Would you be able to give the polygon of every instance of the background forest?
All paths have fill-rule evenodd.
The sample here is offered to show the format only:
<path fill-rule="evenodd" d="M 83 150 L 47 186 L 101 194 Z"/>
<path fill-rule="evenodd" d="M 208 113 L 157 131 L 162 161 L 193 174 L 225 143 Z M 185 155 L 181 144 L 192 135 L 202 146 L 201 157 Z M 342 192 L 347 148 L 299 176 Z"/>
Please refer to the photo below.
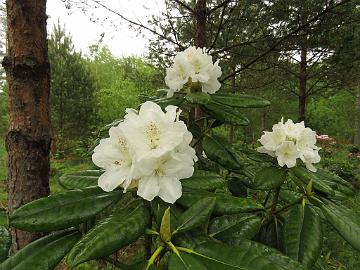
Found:
<path fill-rule="evenodd" d="M 326 6 L 340 1 L 301 0 L 279 1 L 209 1 L 211 12 L 206 22 L 206 45 L 215 60 L 219 60 L 223 72 L 222 83 L 226 85 L 221 91 L 249 94 L 265 98 L 271 102 L 271 106 L 246 113 L 252 123 L 246 127 L 220 126 L 215 132 L 233 143 L 255 145 L 263 130 L 269 130 L 281 117 L 302 120 L 319 135 L 329 135 L 319 139 L 322 159 L 321 166 L 338 174 L 360 190 L 360 11 L 359 1 L 347 1 L 325 13 Z M 146 97 L 159 95 L 161 89 L 166 87 L 164 82 L 165 70 L 176 52 L 192 44 L 192 37 L 197 34 L 192 21 L 192 1 L 167 1 L 167 12 L 150 20 L 147 25 L 129 24 L 139 34 L 150 29 L 152 33 L 147 54 L 142 57 L 117 57 L 100 41 L 95 44 L 89 44 L 90 53 L 85 54 L 75 49 L 72 39 L 60 20 L 48 37 L 48 49 L 51 68 L 51 90 L 50 99 L 53 142 L 51 146 L 51 192 L 57 192 L 61 189 L 57 181 L 62 174 L 80 169 L 92 168 L 90 148 L 99 140 L 105 126 L 122 117 L 126 108 L 137 108 Z M 334 233 L 329 225 L 327 229 L 324 257 L 327 263 L 326 269 L 360 269 L 359 254 Z M 7 86 L 3 80 L 1 85 L 0 100 L 0 207 L 6 210 L 7 198 L 6 186 L 7 170 L 7 156 L 5 146 L 8 118 Z M 70 9 L 82 8 L 90 17 L 92 8 L 106 5 L 106 1 L 90 1 L 84 4 L 74 1 L 65 1 Z M 346 203 L 360 213 L 360 194 Z M 131 261 L 136 254 L 123 252 Z M 5 43 L 1 43 L 1 54 L 5 55 Z M 3 22 L 1 33 L 4 37 L 5 27 Z M 93 269 L 91 264 L 79 267 Z M 117 12 L 108 8 L 109 13 Z"/>

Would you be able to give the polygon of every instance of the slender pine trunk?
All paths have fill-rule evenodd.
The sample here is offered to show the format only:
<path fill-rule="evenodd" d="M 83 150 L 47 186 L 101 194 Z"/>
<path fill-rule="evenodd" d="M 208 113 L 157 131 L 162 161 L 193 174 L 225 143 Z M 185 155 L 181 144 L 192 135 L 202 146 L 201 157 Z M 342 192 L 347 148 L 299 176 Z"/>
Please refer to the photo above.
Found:
<path fill-rule="evenodd" d="M 49 66 L 47 50 L 46 15 L 46 0 L 21 1 L 15 0 L 6 0 L 7 11 L 8 47 L 7 54 L 2 63 L 6 71 L 7 81 L 9 88 L 9 109 L 10 115 L 8 131 L 6 138 L 6 146 L 9 158 L 8 193 L 9 191 L 8 208 L 9 213 L 26 203 L 49 194 L 49 158 L 50 142 L 49 95 L 50 83 Z M 12 228 L 12 253 L 16 251 L 40 236 L 39 234 L 26 232 Z"/>

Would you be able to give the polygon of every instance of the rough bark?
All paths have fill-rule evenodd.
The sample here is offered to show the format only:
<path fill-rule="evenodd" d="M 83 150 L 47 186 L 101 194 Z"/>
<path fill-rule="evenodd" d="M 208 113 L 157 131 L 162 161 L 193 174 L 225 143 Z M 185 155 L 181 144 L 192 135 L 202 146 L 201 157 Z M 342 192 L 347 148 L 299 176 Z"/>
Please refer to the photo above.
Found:
<path fill-rule="evenodd" d="M 50 86 L 49 71 L 49 65 L 47 53 L 46 24 L 46 0 L 21 1 L 13 0 L 6 0 L 7 11 L 8 47 L 7 54 L 2 63 L 6 71 L 9 88 L 9 105 L 10 115 L 8 131 L 6 138 L 6 146 L 9 158 L 8 193 L 9 191 L 8 210 L 10 214 L 20 206 L 33 200 L 49 194 L 49 156 L 50 144 L 49 93 Z M 30 233 L 12 228 L 12 252 L 15 252 L 39 236 L 39 234 Z"/>
<path fill-rule="evenodd" d="M 194 10 L 195 26 L 196 26 L 195 37 L 195 45 L 198 47 L 202 48 L 206 47 L 206 27 L 207 15 L 206 0 L 198 0 L 196 3 Z M 203 117 L 204 114 L 200 106 L 195 107 L 195 115 L 194 119 L 197 120 Z M 203 150 L 202 147 L 201 143 L 199 142 L 195 147 L 196 152 L 198 156 L 201 156 Z M 199 123 L 200 128 L 203 128 L 204 124 L 202 121 L 197 121 L 198 125 Z"/>
<path fill-rule="evenodd" d="M 302 45 L 301 50 L 300 61 L 299 82 L 299 102 L 298 104 L 299 108 L 298 117 L 299 121 L 305 121 L 306 101 L 307 80 L 307 49 L 305 45 Z"/>
<path fill-rule="evenodd" d="M 356 111 L 354 127 L 355 134 L 354 135 L 354 144 L 359 145 L 360 145 L 360 83 L 359 81 L 357 87 L 356 104 Z"/>

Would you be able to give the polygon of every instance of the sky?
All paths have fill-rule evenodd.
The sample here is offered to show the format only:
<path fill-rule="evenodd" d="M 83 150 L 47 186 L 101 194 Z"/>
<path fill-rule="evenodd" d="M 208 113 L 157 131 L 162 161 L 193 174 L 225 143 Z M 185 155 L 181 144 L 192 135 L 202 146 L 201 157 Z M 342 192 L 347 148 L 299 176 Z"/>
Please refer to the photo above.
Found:
<path fill-rule="evenodd" d="M 102 7 L 92 8 L 85 13 L 79 8 L 74 6 L 69 9 L 66 8 L 65 3 L 61 0 L 51 0 L 47 1 L 48 29 L 48 33 L 52 32 L 53 27 L 59 20 L 61 25 L 65 25 L 66 32 L 71 34 L 74 45 L 76 50 L 80 50 L 84 53 L 88 53 L 88 46 L 97 43 L 101 38 L 101 34 L 105 33 L 103 40 L 103 44 L 109 47 L 113 54 L 118 57 L 136 55 L 141 56 L 146 52 L 147 42 L 149 35 L 144 37 L 137 35 L 136 31 L 129 29 L 128 24 L 121 20 L 118 16 L 113 14 Z M 105 0 L 102 2 L 112 9 L 133 20 L 137 20 L 145 23 L 151 14 L 159 14 L 164 8 L 164 1 L 160 0 L 148 0 L 144 1 L 132 0 Z M 92 0 L 88 0 L 87 3 L 92 3 Z M 100 19 L 94 22 L 93 19 Z"/>

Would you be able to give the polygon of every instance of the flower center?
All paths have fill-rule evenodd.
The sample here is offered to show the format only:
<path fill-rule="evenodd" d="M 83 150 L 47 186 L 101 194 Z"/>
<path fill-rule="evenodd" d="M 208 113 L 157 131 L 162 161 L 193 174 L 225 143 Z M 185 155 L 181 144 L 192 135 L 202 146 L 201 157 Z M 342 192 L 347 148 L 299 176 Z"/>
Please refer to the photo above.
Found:
<path fill-rule="evenodd" d="M 121 150 L 123 151 L 127 150 L 127 145 L 126 140 L 122 137 L 118 137 L 118 144 Z"/>
<path fill-rule="evenodd" d="M 146 129 L 146 134 L 149 140 L 150 144 L 150 148 L 153 149 L 157 148 L 159 143 L 160 137 L 160 130 L 157 125 L 153 122 L 150 122 Z"/>

